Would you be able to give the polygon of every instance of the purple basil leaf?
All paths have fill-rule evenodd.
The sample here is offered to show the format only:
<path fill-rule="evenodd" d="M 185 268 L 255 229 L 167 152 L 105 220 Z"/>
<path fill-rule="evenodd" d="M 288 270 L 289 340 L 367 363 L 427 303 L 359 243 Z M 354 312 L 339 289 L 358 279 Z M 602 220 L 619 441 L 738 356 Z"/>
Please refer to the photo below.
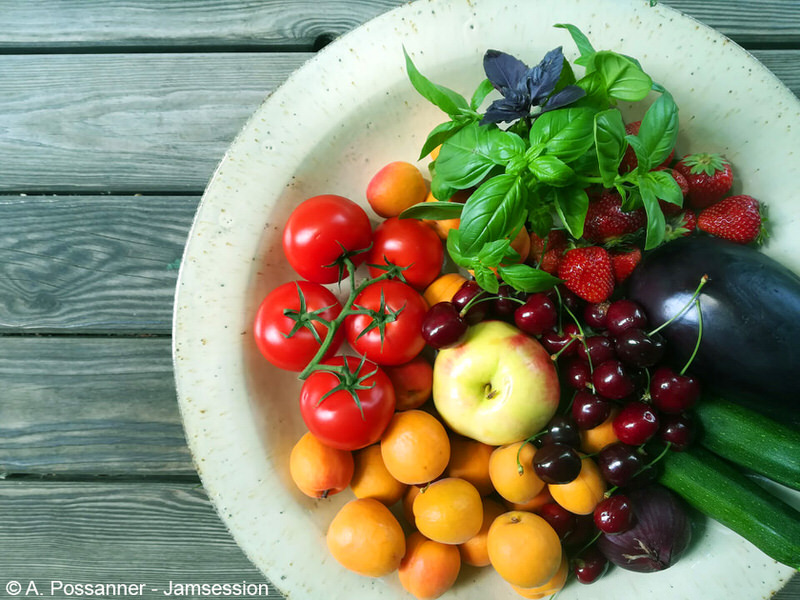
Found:
<path fill-rule="evenodd" d="M 568 105 L 576 101 L 585 96 L 586 93 L 584 89 L 574 85 L 571 85 L 564 88 L 549 98 L 546 103 L 542 108 L 542 112 L 544 112 L 560 108 Z"/>
<path fill-rule="evenodd" d="M 489 106 L 479 124 L 506 122 L 510 122 L 528 115 L 531 107 L 527 104 L 521 105 L 504 98 L 495 101 Z"/>
<path fill-rule="evenodd" d="M 493 86 L 504 94 L 507 89 L 512 89 L 517 88 L 519 82 L 523 81 L 528 71 L 528 67 L 520 60 L 506 53 L 495 50 L 487 50 L 484 56 L 483 64 L 487 78 L 492 82 Z"/>
<path fill-rule="evenodd" d="M 547 53 L 540 63 L 528 71 L 528 90 L 534 103 L 547 97 L 552 92 L 559 80 L 563 66 L 564 59 L 561 47 L 557 47 Z"/>

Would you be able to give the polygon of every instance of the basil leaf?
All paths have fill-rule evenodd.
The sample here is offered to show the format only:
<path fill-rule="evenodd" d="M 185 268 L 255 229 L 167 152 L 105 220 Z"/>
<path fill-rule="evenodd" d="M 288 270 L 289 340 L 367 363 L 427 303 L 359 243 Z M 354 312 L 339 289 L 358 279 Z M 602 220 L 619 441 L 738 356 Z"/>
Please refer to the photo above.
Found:
<path fill-rule="evenodd" d="M 575 63 L 581 66 L 585 66 L 590 63 L 591 59 L 595 53 L 595 50 L 587 37 L 577 26 L 570 24 L 557 24 L 553 27 L 567 29 L 580 53 L 580 58 L 576 59 Z"/>
<path fill-rule="evenodd" d="M 481 288 L 493 294 L 497 293 L 499 289 L 499 283 L 496 274 L 488 267 L 476 260 L 472 266 L 472 270 L 476 281 Z"/>
<path fill-rule="evenodd" d="M 456 121 L 451 120 L 436 126 L 429 134 L 420 151 L 419 160 L 429 155 L 432 150 L 444 142 L 466 125 L 469 121 L 464 120 Z"/>
<path fill-rule="evenodd" d="M 630 60 L 616 53 L 608 51 L 600 51 L 595 54 L 594 63 L 597 70 L 602 76 L 605 84 L 605 88 L 608 96 L 617 100 L 628 102 L 635 102 L 644 99 L 652 89 L 652 79 L 640 68 Z"/>
<path fill-rule="evenodd" d="M 639 189 L 644 207 L 647 214 L 647 220 L 645 250 L 650 250 L 660 245 L 664 240 L 666 228 L 666 222 L 655 192 L 656 187 L 652 179 L 645 177 L 640 180 L 639 185 Z"/>
<path fill-rule="evenodd" d="M 552 95 L 556 94 L 568 86 L 574 85 L 577 79 L 571 66 L 568 60 L 564 57 L 561 73 L 558 81 L 553 91 Z"/>
<path fill-rule="evenodd" d="M 460 249 L 460 233 L 458 229 L 454 229 L 449 231 L 446 241 L 446 246 L 448 253 L 454 262 L 458 265 L 465 268 L 470 268 L 472 264 L 472 260 L 463 254 Z"/>
<path fill-rule="evenodd" d="M 618 174 L 619 167 L 627 147 L 625 127 L 621 114 L 618 109 L 609 109 L 596 114 L 594 120 L 594 139 L 599 169 L 604 188 L 611 188 Z"/>
<path fill-rule="evenodd" d="M 434 202 L 422 202 L 411 206 L 401 212 L 398 218 L 403 219 L 409 218 L 437 220 L 459 218 L 463 209 L 463 204 L 457 202 L 438 201 Z"/>
<path fill-rule="evenodd" d="M 419 72 L 404 47 L 403 50 L 405 57 L 406 67 L 409 79 L 413 86 L 419 94 L 438 107 L 450 116 L 454 118 L 462 113 L 462 109 L 470 109 L 469 105 L 465 99 L 458 93 L 443 86 L 433 83 Z"/>
<path fill-rule="evenodd" d="M 568 108 L 544 113 L 536 119 L 531 127 L 529 139 L 531 146 L 543 145 L 548 153 L 556 156 L 564 162 L 569 162 L 583 155 L 593 145 L 593 111 L 588 108 Z"/>
<path fill-rule="evenodd" d="M 584 224 L 588 210 L 589 200 L 588 195 L 584 189 L 578 186 L 567 188 L 551 188 L 545 193 L 551 196 L 553 204 L 559 217 L 564 225 L 572 236 L 577 239 L 581 238 L 583 234 Z"/>
<path fill-rule="evenodd" d="M 440 180 L 439 186 L 446 182 L 448 186 L 458 189 L 464 189 L 477 185 L 484 180 L 496 166 L 503 165 L 514 156 L 523 154 L 525 150 L 525 143 L 518 135 L 503 131 L 495 127 L 480 126 L 477 122 L 472 122 L 461 129 L 444 143 L 436 160 L 436 178 Z"/>
<path fill-rule="evenodd" d="M 518 259 L 519 255 L 510 248 L 511 241 L 507 238 L 497 240 L 484 244 L 482 248 L 478 251 L 477 259 L 483 264 L 490 267 L 498 267 L 502 261 L 514 256 L 509 254 L 509 250 L 515 254 Z"/>
<path fill-rule="evenodd" d="M 567 165 L 561 160 L 555 156 L 551 155 L 542 155 L 529 163 L 528 167 L 531 172 L 539 181 L 553 186 L 562 187 L 569 185 L 575 179 L 575 173 L 572 168 Z"/>
<path fill-rule="evenodd" d="M 653 182 L 653 190 L 657 198 L 678 206 L 683 206 L 683 195 L 679 185 L 675 179 L 666 171 L 651 171 L 645 176 Z"/>
<path fill-rule="evenodd" d="M 521 178 L 507 174 L 500 174 L 481 184 L 465 203 L 461 217 L 459 247 L 462 253 L 468 256 L 475 256 L 485 243 L 503 238 L 518 231 L 525 221 L 526 189 L 522 182 Z"/>
<path fill-rule="evenodd" d="M 461 188 L 455 187 L 441 177 L 438 177 L 436 172 L 434 169 L 431 181 L 431 193 L 438 201 L 447 201 Z M 434 165 L 436 163 L 430 163 Z"/>
<path fill-rule="evenodd" d="M 539 203 L 534 206 L 529 207 L 528 214 L 528 221 L 531 231 L 541 238 L 545 238 L 553 226 L 553 219 L 548 204 Z"/>
<path fill-rule="evenodd" d="M 540 292 L 547 290 L 557 285 L 561 280 L 545 271 L 538 269 L 526 264 L 518 264 L 499 266 L 498 272 L 504 281 L 516 289 L 520 291 L 531 293 Z"/>
<path fill-rule="evenodd" d="M 632 147 L 637 158 L 637 172 L 642 173 L 647 173 L 654 165 L 651 161 L 651 156 L 649 150 L 640 137 L 632 134 L 626 135 L 626 139 L 630 146 Z"/>
<path fill-rule="evenodd" d="M 602 110 L 608 108 L 609 104 L 609 99 L 604 78 L 598 71 L 592 71 L 576 82 L 576 85 L 584 89 L 586 93 L 585 97 L 579 100 L 576 105 L 594 107 Z"/>
<path fill-rule="evenodd" d="M 663 93 L 648 109 L 644 116 L 637 136 L 642 145 L 642 150 L 648 157 L 651 168 L 664 162 L 674 147 L 677 139 L 679 125 L 678 108 L 672 97 L 669 93 Z"/>
<path fill-rule="evenodd" d="M 477 110 L 490 92 L 494 89 L 492 82 L 488 78 L 483 80 L 476 89 L 470 101 L 470 109 Z"/>

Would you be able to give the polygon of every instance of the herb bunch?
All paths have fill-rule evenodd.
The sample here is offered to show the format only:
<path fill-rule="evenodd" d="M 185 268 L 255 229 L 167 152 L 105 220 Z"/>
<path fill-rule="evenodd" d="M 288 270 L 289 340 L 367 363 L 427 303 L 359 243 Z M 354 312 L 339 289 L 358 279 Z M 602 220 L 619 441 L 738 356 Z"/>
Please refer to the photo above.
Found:
<path fill-rule="evenodd" d="M 544 291 L 560 281 L 546 272 L 518 261 L 519 256 L 510 244 L 523 226 L 543 238 L 558 223 L 577 241 L 581 240 L 589 202 L 587 190 L 593 187 L 615 188 L 623 199 L 622 210 L 631 211 L 644 206 L 647 216 L 645 250 L 651 249 L 664 242 L 666 222 L 658 200 L 682 206 L 682 194 L 677 182 L 665 171 L 655 170 L 670 154 L 678 136 L 678 109 L 671 95 L 644 71 L 637 59 L 611 51 L 596 51 L 586 36 L 574 25 L 558 24 L 569 32 L 581 55 L 574 62 L 585 71 L 579 79 L 560 47 L 548 52 L 540 63 L 533 67 L 504 52 L 487 50 L 483 63 L 486 78 L 478 86 L 468 102 L 460 93 L 434 83 L 419 72 L 407 52 L 405 56 L 409 80 L 419 93 L 446 113 L 449 119 L 432 129 L 421 150 L 420 159 L 440 145 L 439 154 L 431 164 L 431 190 L 437 200 L 410 207 L 402 216 L 429 219 L 461 218 L 460 227 L 448 234 L 447 249 L 455 263 L 473 271 L 477 281 L 486 291 L 497 292 L 500 278 L 517 290 L 528 292 Z M 627 134 L 618 102 L 641 102 L 653 92 L 659 95 L 646 111 L 637 135 Z M 636 169 L 620 174 L 620 164 L 629 145 L 639 161 Z M 448 201 L 457 191 L 475 189 L 464 204 Z M 478 109 L 495 89 L 501 96 L 482 113 Z"/>

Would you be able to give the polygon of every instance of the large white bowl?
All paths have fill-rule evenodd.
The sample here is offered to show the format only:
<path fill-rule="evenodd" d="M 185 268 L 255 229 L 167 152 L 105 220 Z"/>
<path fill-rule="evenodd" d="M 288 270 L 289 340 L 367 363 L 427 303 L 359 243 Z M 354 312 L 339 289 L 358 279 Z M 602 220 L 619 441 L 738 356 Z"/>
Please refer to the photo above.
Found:
<path fill-rule="evenodd" d="M 561 45 L 571 60 L 577 53 L 566 31 L 550 25 L 571 22 L 582 28 L 598 49 L 613 49 L 639 58 L 647 71 L 672 92 L 681 110 L 680 152 L 707 150 L 725 153 L 737 170 L 737 188 L 768 202 L 774 234 L 767 251 L 799 272 L 800 259 L 792 232 L 800 214 L 800 203 L 794 201 L 800 161 L 800 101 L 752 56 L 713 30 L 665 6 L 626 0 L 420 0 L 391 11 L 335 41 L 303 66 L 257 110 L 224 157 L 203 197 L 187 243 L 177 290 L 174 326 L 174 361 L 178 394 L 188 442 L 204 486 L 236 541 L 255 565 L 291 598 L 407 598 L 396 575 L 372 580 L 345 571 L 327 553 L 324 536 L 335 510 L 352 497 L 349 490 L 325 501 L 312 501 L 296 491 L 287 474 L 288 453 L 304 428 L 297 409 L 298 383 L 294 374 L 273 369 L 257 354 L 250 325 L 259 302 L 274 285 L 295 278 L 283 258 L 279 238 L 286 216 L 303 198 L 322 193 L 338 193 L 363 203 L 366 184 L 379 167 L 392 160 L 414 160 L 428 131 L 445 118 L 411 89 L 401 53 L 404 44 L 420 70 L 434 80 L 469 95 L 482 77 L 481 59 L 486 48 L 502 49 L 534 65 L 548 49 Z M 560 599 L 752 599 L 768 597 L 790 577 L 793 570 L 775 563 L 746 541 L 713 522 L 697 534 L 689 555 L 668 571 L 647 575 L 617 571 L 592 586 L 568 585 Z M 490 570 L 465 569 L 448 598 L 513 598 L 516 594 Z"/>

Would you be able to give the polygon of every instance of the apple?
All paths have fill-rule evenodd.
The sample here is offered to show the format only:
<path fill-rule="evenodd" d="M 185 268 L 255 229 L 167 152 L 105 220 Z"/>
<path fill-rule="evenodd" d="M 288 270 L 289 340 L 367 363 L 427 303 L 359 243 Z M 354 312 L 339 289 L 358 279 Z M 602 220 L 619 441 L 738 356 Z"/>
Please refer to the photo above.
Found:
<path fill-rule="evenodd" d="M 560 388 L 557 373 L 549 354 L 538 341 L 506 322 L 490 320 L 471 326 L 463 342 L 457 346 L 440 350 L 434 362 L 432 393 L 435 406 L 445 423 L 455 432 L 486 444 L 497 446 L 525 440 L 541 430 L 554 415 L 560 400 Z"/>

